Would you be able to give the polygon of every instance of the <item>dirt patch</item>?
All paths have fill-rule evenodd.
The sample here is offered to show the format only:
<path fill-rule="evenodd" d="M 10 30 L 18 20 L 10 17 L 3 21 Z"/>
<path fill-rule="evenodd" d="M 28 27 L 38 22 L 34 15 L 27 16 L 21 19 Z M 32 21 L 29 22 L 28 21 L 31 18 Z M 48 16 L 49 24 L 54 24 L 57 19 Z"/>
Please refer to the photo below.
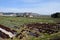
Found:
<path fill-rule="evenodd" d="M 36 30 L 42 33 L 53 34 L 53 33 L 57 33 L 60 29 L 60 23 L 54 23 L 56 24 L 52 23 L 30 23 L 32 24 L 27 24 L 24 26 L 31 30 Z"/>

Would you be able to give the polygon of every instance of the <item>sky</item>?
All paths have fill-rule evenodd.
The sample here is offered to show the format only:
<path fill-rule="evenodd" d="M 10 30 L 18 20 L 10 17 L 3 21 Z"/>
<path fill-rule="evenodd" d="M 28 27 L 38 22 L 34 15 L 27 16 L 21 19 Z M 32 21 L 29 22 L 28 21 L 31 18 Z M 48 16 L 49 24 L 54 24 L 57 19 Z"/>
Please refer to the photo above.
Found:
<path fill-rule="evenodd" d="M 38 13 L 44 15 L 49 15 L 56 12 L 60 12 L 60 0 L 0 0 L 0 12 L 29 12 Z"/>

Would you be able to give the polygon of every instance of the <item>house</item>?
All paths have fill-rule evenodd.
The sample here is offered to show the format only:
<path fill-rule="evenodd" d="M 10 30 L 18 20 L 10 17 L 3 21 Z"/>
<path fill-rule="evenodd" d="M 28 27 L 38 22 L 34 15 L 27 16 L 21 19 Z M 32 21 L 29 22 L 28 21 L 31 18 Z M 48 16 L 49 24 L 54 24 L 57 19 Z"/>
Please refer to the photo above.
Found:
<path fill-rule="evenodd" d="M 0 16 L 3 16 L 3 12 L 0 12 Z"/>
<path fill-rule="evenodd" d="M 33 17 L 32 13 L 25 12 L 23 15 L 25 17 Z"/>

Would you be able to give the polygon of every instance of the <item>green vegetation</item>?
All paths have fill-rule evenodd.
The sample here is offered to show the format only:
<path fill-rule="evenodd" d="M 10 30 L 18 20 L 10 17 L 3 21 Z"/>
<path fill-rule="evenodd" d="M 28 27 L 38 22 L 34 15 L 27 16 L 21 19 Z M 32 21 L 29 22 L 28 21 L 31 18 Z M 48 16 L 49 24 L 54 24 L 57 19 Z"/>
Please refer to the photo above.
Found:
<path fill-rule="evenodd" d="M 37 23 L 38 22 L 51 23 L 57 23 L 60 19 L 60 18 L 49 18 L 51 17 L 43 18 L 30 18 L 26 17 L 28 18 L 24 17 L 0 17 L 0 24 L 4 25 L 11 28 L 12 27 L 12 29 L 18 30 L 17 31 L 19 34 L 19 31 L 23 29 L 23 27 L 21 25 L 28 23 L 32 23 L 33 22 Z M 43 33 L 43 37 L 37 37 L 39 38 L 31 37 L 28 39 L 30 40 L 49 40 L 51 38 L 55 37 L 55 36 L 60 34 L 60 33 L 57 33 L 52 35 L 44 34 Z M 21 29 L 15 29 L 13 26 L 16 26 L 20 28 Z M 17 38 L 13 38 L 13 40 L 20 40 Z M 12 39 L 7 39 L 10 40 Z M 25 38 L 25 40 L 26 40 L 26 39 Z"/>
<path fill-rule="evenodd" d="M 0 17 L 0 24 L 2 24 L 6 26 L 11 26 L 15 25 L 19 26 L 26 23 L 37 22 L 45 22 L 52 23 L 56 23 L 55 19 L 56 20 L 59 21 L 60 19 L 60 18 L 31 18 L 19 17 Z"/>

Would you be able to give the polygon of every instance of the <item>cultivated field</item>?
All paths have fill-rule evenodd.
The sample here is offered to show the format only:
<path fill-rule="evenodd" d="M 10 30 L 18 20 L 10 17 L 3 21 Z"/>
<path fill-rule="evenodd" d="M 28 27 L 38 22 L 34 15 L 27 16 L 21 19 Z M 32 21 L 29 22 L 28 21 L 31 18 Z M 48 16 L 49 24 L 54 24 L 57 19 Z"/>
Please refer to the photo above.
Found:
<path fill-rule="evenodd" d="M 41 17 L 37 18 L 33 18 L 25 17 L 0 17 L 0 24 L 1 24 L 8 27 L 17 31 L 17 33 L 21 33 L 22 29 L 23 30 L 27 30 L 32 32 L 36 32 L 41 36 L 37 37 L 29 35 L 27 35 L 28 33 L 24 31 L 22 34 L 26 35 L 24 36 L 25 37 L 21 39 L 18 37 L 19 38 L 7 39 L 5 40 L 50 40 L 50 38 L 59 37 L 60 37 L 60 31 L 56 33 L 50 35 L 46 33 L 41 33 L 37 31 L 28 29 L 29 28 L 23 27 L 27 25 L 25 24 L 38 23 L 48 23 L 53 24 L 60 23 L 60 18 L 55 18 L 45 17 L 47 18 L 43 17 L 39 18 Z"/>

